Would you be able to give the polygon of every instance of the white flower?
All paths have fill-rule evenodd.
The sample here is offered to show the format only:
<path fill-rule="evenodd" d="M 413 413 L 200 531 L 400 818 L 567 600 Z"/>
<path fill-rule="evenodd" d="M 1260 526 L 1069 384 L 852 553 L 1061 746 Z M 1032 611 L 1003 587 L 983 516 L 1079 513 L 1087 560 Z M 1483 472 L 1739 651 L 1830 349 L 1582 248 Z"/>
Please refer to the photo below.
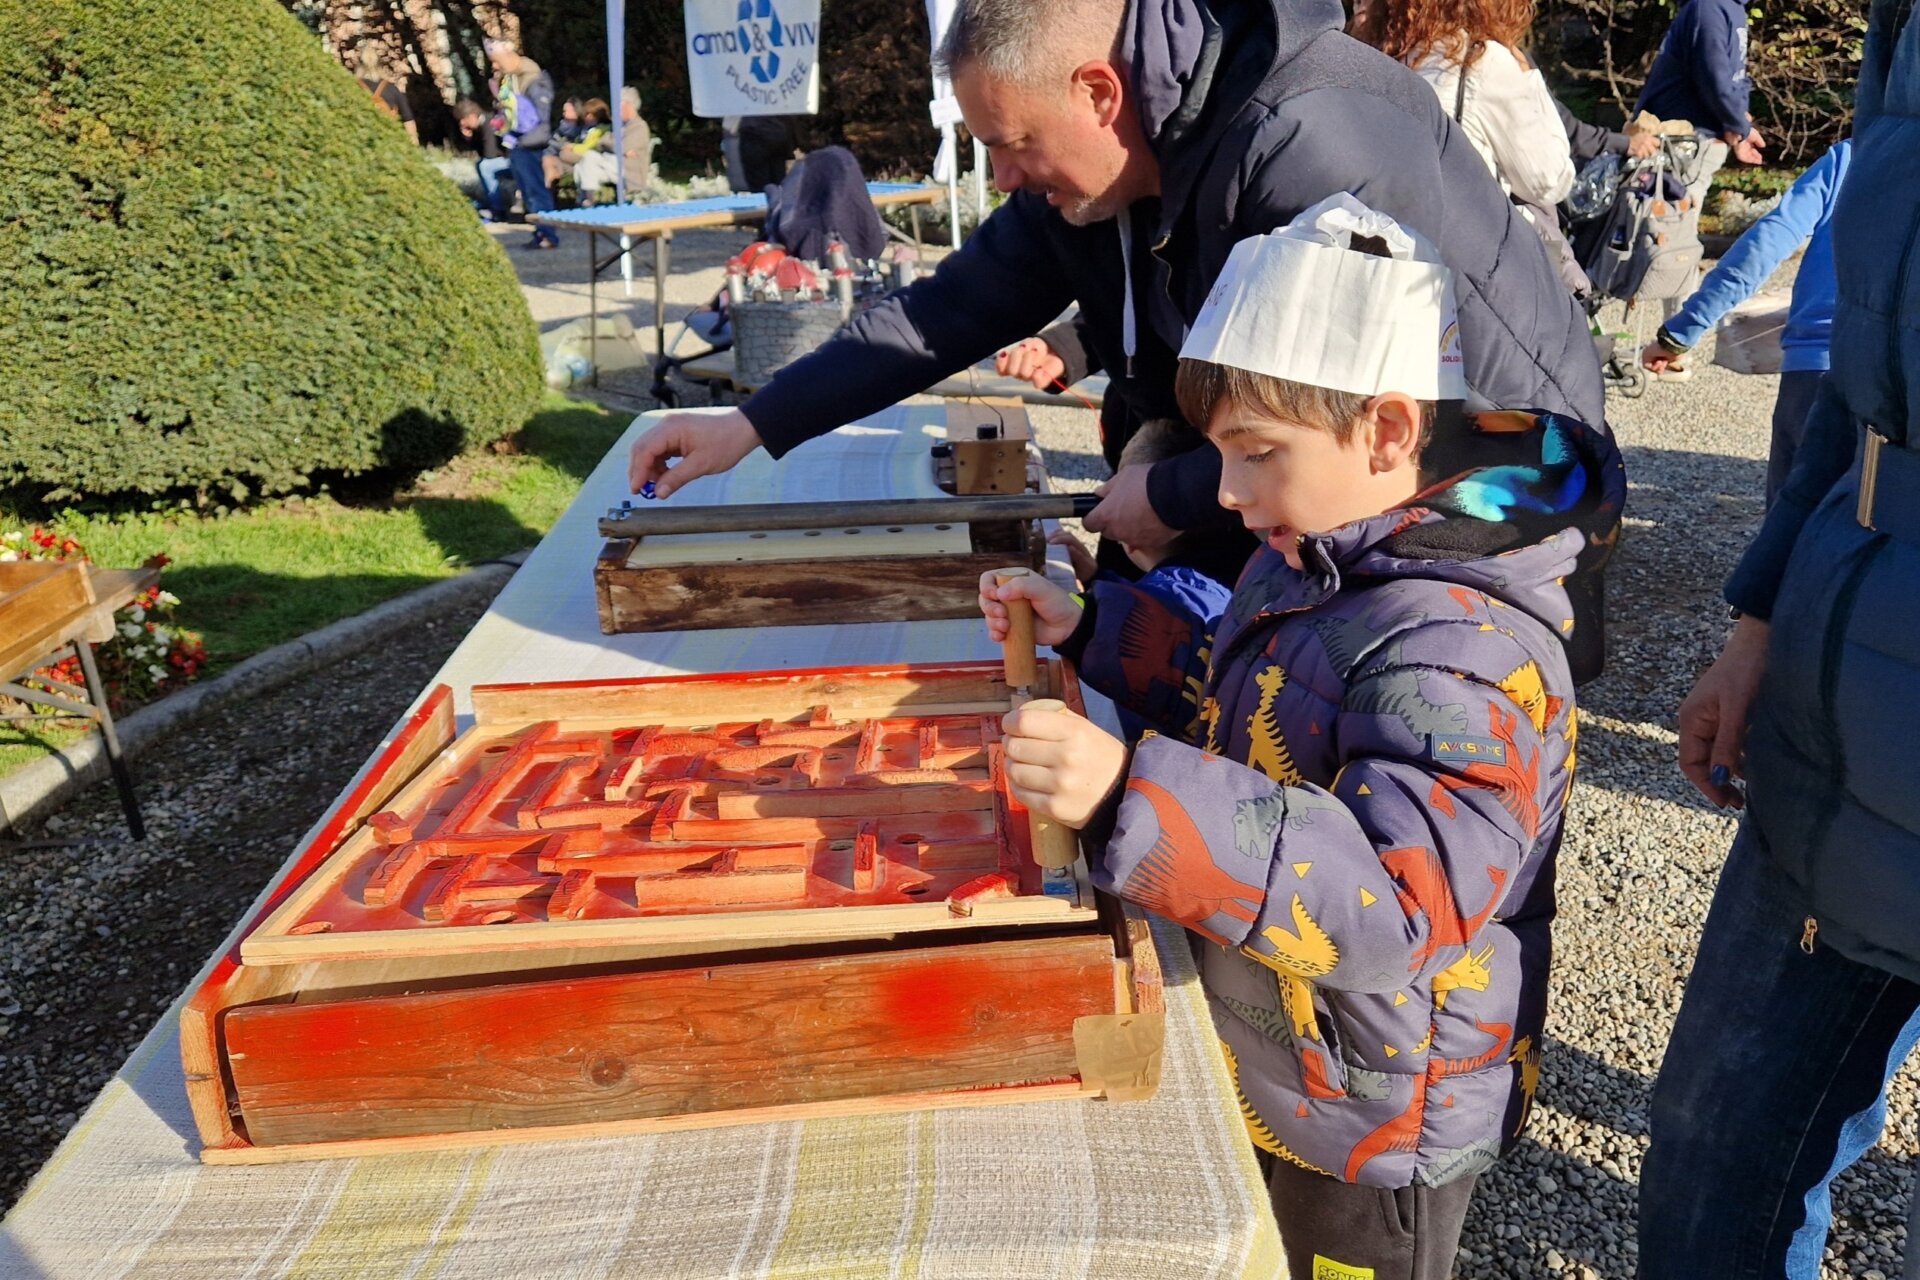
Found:
<path fill-rule="evenodd" d="M 142 628 L 133 622 L 122 622 L 119 626 L 119 631 L 122 636 L 129 639 L 136 638 L 142 634 Z"/>
<path fill-rule="evenodd" d="M 12 543 L 16 543 L 22 540 L 23 535 L 20 531 L 16 530 L 0 534 L 0 541 Z"/>
<path fill-rule="evenodd" d="M 131 608 L 130 615 L 134 622 L 144 622 L 146 618 L 146 611 L 144 607 L 136 605 Z"/>
<path fill-rule="evenodd" d="M 159 604 L 166 607 L 170 607 L 177 606 L 180 602 L 179 598 L 169 591 L 161 590 L 158 595 L 157 599 Z"/>
<path fill-rule="evenodd" d="M 173 637 L 171 631 L 165 627 L 156 627 L 152 633 L 153 640 L 163 650 L 170 645 Z"/>
<path fill-rule="evenodd" d="M 164 681 L 167 677 L 167 672 L 166 668 L 158 664 L 149 664 L 147 668 L 148 674 L 157 682 Z"/>
<path fill-rule="evenodd" d="M 18 553 L 12 550 L 0 551 L 0 562 L 11 562 L 19 559 Z"/>

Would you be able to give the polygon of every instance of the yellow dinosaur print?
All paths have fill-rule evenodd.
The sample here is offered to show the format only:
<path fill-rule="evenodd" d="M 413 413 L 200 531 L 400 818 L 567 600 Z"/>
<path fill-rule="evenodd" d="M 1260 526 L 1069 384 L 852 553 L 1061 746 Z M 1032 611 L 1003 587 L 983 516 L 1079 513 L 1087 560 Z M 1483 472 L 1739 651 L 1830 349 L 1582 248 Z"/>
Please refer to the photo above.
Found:
<path fill-rule="evenodd" d="M 1237 1058 L 1230 1046 L 1223 1040 L 1220 1044 L 1229 1072 L 1237 1102 L 1248 1130 L 1250 1139 L 1256 1147 L 1308 1171 L 1328 1177 L 1334 1176 L 1328 1171 L 1311 1164 L 1295 1154 L 1281 1142 L 1253 1107 L 1240 1085 Z"/>
<path fill-rule="evenodd" d="M 1445 1009 L 1449 992 L 1461 988 L 1484 993 L 1489 988 L 1491 977 L 1490 962 L 1494 953 L 1493 945 L 1489 945 L 1477 955 L 1470 950 L 1433 977 L 1432 986 L 1436 1008 Z"/>
<path fill-rule="evenodd" d="M 1510 697 L 1525 713 L 1537 733 L 1543 734 L 1557 707 L 1558 699 L 1551 699 L 1545 691 L 1543 677 L 1537 663 L 1531 659 L 1498 682 L 1498 687 Z"/>
<path fill-rule="evenodd" d="M 1540 1048 L 1534 1045 L 1531 1036 L 1524 1036 L 1516 1043 L 1509 1059 L 1509 1063 L 1519 1062 L 1521 1069 L 1520 1083 L 1523 1100 L 1522 1110 L 1514 1131 L 1515 1137 L 1524 1130 L 1533 1107 L 1539 1079 L 1542 1057 Z"/>
<path fill-rule="evenodd" d="M 1223 748 L 1219 740 L 1218 729 L 1222 709 L 1216 698 L 1209 695 L 1203 698 L 1198 715 L 1198 723 L 1204 727 L 1204 750 L 1210 753 L 1217 753 Z"/>
<path fill-rule="evenodd" d="M 1312 985 L 1305 980 L 1290 974 L 1275 972 L 1282 1009 L 1288 1018 L 1294 1035 L 1318 1042 L 1322 1039 L 1312 995 Z"/>
<path fill-rule="evenodd" d="M 1255 675 L 1255 682 L 1262 692 L 1256 708 L 1248 721 L 1251 749 L 1249 763 L 1265 772 L 1270 779 L 1284 786 L 1298 785 L 1303 777 L 1292 761 L 1289 749 L 1280 731 L 1274 705 L 1278 693 L 1287 681 L 1283 667 L 1273 665 Z"/>
<path fill-rule="evenodd" d="M 1321 977 L 1331 972 L 1339 962 L 1339 948 L 1307 911 L 1300 895 L 1294 894 L 1290 910 L 1295 932 L 1291 933 L 1277 925 L 1267 927 L 1261 934 L 1275 950 L 1271 956 L 1249 950 L 1248 954 L 1282 972 L 1308 978 Z"/>

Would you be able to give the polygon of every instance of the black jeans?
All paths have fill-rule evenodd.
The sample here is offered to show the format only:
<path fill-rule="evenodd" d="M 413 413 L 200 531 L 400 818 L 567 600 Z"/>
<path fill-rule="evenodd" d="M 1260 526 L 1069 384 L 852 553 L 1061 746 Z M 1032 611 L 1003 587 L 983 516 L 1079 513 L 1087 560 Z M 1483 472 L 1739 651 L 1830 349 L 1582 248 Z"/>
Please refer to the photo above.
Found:
<path fill-rule="evenodd" d="M 1476 1178 L 1470 1174 L 1436 1188 L 1423 1185 L 1385 1189 L 1347 1183 L 1299 1167 L 1261 1152 L 1258 1159 L 1266 1175 L 1290 1275 L 1298 1280 L 1447 1280 L 1453 1273 L 1462 1227 Z"/>

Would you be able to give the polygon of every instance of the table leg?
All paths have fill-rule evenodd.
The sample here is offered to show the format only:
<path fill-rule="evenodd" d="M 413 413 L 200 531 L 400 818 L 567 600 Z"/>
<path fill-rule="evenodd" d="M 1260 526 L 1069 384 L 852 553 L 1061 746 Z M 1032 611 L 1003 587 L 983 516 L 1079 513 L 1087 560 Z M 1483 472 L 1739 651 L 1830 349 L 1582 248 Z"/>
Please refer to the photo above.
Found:
<path fill-rule="evenodd" d="M 590 384 L 597 388 L 599 384 L 599 370 L 597 356 L 598 311 L 597 306 L 597 278 L 601 267 L 597 253 L 597 232 L 588 229 L 590 305 L 589 313 L 590 337 Z"/>
<path fill-rule="evenodd" d="M 664 231 L 654 237 L 654 277 L 656 345 L 656 354 L 664 356 L 666 351 L 664 331 L 665 325 L 665 308 L 664 287 L 669 268 L 671 231 Z"/>
<path fill-rule="evenodd" d="M 125 761 L 109 707 L 107 692 L 98 672 L 90 643 L 81 637 L 72 641 L 71 645 L 81 665 L 89 698 L 95 709 L 112 773 L 130 832 L 136 840 L 144 840 L 146 832 L 132 784 L 131 774 Z"/>
<path fill-rule="evenodd" d="M 909 204 L 910 223 L 915 247 L 918 251 L 923 248 L 921 227 L 920 208 L 919 203 Z"/>

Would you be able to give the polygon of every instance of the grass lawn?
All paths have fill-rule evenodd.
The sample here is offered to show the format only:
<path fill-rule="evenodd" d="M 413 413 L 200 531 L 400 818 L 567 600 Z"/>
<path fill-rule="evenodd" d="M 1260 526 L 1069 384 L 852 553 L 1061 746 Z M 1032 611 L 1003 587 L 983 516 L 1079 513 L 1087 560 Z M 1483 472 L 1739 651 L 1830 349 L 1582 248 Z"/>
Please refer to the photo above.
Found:
<path fill-rule="evenodd" d="M 181 599 L 174 621 L 203 635 L 214 671 L 322 626 L 489 559 L 531 546 L 548 530 L 631 419 L 553 394 L 514 440 L 519 452 L 463 455 L 384 502 L 348 505 L 327 495 L 287 500 L 224 515 L 67 513 L 43 524 L 80 542 L 96 564 L 134 566 L 160 552 L 172 558 L 161 584 Z M 0 774 L 80 736 L 0 724 Z M 0 509 L 0 530 L 21 523 Z"/>

